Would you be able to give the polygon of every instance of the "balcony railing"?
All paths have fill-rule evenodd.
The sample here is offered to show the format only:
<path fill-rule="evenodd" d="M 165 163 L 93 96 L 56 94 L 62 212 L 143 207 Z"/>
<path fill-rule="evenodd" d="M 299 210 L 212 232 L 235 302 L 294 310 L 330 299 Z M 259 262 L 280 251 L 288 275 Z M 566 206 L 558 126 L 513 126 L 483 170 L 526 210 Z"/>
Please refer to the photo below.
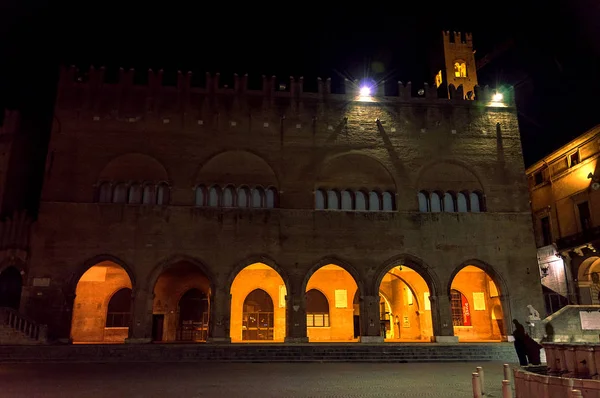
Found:
<path fill-rule="evenodd" d="M 570 248 L 580 246 L 595 240 L 600 240 L 600 226 L 596 226 L 580 232 L 558 239 L 556 243 L 558 250 L 561 250 Z"/>

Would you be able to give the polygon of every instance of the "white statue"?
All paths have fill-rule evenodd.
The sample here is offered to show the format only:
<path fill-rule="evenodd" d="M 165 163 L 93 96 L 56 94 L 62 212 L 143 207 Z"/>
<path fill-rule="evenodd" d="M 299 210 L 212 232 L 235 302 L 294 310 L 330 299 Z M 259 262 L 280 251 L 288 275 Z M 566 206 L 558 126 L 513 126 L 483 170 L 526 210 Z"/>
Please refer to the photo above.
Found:
<path fill-rule="evenodd" d="M 541 320 L 539 312 L 531 305 L 527 305 L 527 307 L 529 310 L 529 320 L 532 321 L 537 320 Z"/>

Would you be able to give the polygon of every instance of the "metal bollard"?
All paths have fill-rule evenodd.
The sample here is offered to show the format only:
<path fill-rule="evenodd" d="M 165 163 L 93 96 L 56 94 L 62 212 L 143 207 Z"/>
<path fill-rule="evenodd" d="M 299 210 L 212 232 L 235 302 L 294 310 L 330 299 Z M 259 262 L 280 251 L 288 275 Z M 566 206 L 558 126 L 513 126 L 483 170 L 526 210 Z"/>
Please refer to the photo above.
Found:
<path fill-rule="evenodd" d="M 473 373 L 472 374 L 472 380 L 473 394 L 473 398 L 482 398 L 480 379 L 479 373 L 475 372 Z"/>
<path fill-rule="evenodd" d="M 576 390 L 574 389 L 572 390 L 571 391 L 571 398 L 583 398 L 582 392 L 580 390 Z"/>
<path fill-rule="evenodd" d="M 511 385 L 509 380 L 503 380 L 502 383 L 502 398 L 513 398 L 512 392 Z"/>
<path fill-rule="evenodd" d="M 504 371 L 504 380 L 511 380 L 510 375 L 510 369 L 509 364 L 505 364 L 503 365 Z"/>
<path fill-rule="evenodd" d="M 481 394 L 484 395 L 485 395 L 484 373 L 483 369 L 480 365 L 480 367 L 476 367 L 476 370 L 479 375 L 480 385 Z"/>

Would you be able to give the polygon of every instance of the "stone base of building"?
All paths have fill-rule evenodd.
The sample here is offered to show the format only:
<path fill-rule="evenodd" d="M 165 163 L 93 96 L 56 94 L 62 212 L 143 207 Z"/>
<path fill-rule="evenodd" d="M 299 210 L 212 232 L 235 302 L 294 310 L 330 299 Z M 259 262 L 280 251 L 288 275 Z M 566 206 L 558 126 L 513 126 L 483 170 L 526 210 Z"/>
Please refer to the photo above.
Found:
<path fill-rule="evenodd" d="M 308 337 L 285 337 L 284 341 L 285 343 L 296 344 L 308 343 L 309 341 Z"/>
<path fill-rule="evenodd" d="M 446 344 L 450 343 L 454 344 L 455 343 L 459 343 L 459 339 L 458 336 L 435 336 L 435 342 L 440 343 L 446 343 Z"/>
<path fill-rule="evenodd" d="M 151 343 L 152 339 L 150 338 L 126 338 L 124 342 L 126 344 L 146 344 Z"/>
<path fill-rule="evenodd" d="M 206 342 L 208 343 L 217 344 L 230 344 L 231 342 L 231 338 L 229 337 L 209 337 Z"/>
<path fill-rule="evenodd" d="M 382 336 L 360 336 L 359 338 L 359 342 L 362 343 L 383 343 L 384 341 L 384 337 Z"/>

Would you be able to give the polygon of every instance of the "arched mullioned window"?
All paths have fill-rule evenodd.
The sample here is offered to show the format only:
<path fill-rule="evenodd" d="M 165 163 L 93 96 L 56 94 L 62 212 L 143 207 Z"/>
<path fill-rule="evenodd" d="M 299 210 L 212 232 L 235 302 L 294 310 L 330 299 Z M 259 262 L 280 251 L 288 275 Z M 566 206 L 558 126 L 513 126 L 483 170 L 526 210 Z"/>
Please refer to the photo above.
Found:
<path fill-rule="evenodd" d="M 365 211 L 367 208 L 367 202 L 365 193 L 361 191 L 356 191 L 355 194 L 355 209 L 358 211 Z"/>
<path fill-rule="evenodd" d="M 418 193 L 418 201 L 419 211 L 422 212 L 428 212 L 430 211 L 430 207 L 428 193 L 422 191 Z"/>
<path fill-rule="evenodd" d="M 380 197 L 378 193 L 374 191 L 370 191 L 372 192 L 369 192 L 369 210 L 372 211 L 379 211 L 381 208 L 380 201 Z"/>
<path fill-rule="evenodd" d="M 264 191 L 262 187 L 256 187 L 252 189 L 252 207 L 255 208 L 261 208 L 265 207 L 264 204 L 264 200 L 265 196 Z"/>
<path fill-rule="evenodd" d="M 275 188 L 271 187 L 266 190 L 266 208 L 275 208 L 276 204 L 277 196 L 277 192 Z"/>
<path fill-rule="evenodd" d="M 142 189 L 141 185 L 136 183 L 137 184 L 133 184 L 129 187 L 128 202 L 128 203 L 133 204 L 140 204 L 142 199 Z"/>
<path fill-rule="evenodd" d="M 392 211 L 394 208 L 393 201 L 394 203 L 393 196 L 390 192 L 383 192 L 382 197 L 382 201 L 383 211 Z"/>
<path fill-rule="evenodd" d="M 480 212 L 484 210 L 483 201 L 483 196 L 480 191 L 475 191 L 470 193 L 470 211 L 473 212 Z"/>
<path fill-rule="evenodd" d="M 237 191 L 237 207 L 242 208 L 244 208 L 249 207 L 250 195 L 250 190 L 246 187 L 239 187 Z"/>
<path fill-rule="evenodd" d="M 449 192 L 445 192 L 443 198 L 443 211 L 446 212 L 455 212 L 455 203 L 454 196 Z"/>
<path fill-rule="evenodd" d="M 341 192 L 341 209 L 344 210 L 353 210 L 352 196 L 349 190 L 344 190 L 342 191 Z"/>
<path fill-rule="evenodd" d="M 465 193 L 461 192 L 460 191 L 457 195 L 457 211 L 460 212 L 467 212 L 468 210 L 468 202 Z"/>
<path fill-rule="evenodd" d="M 113 203 L 127 203 L 128 195 L 128 188 L 127 184 L 123 183 L 118 183 L 115 187 L 113 194 Z"/>
<path fill-rule="evenodd" d="M 155 192 L 156 190 L 154 185 L 150 184 L 145 184 L 143 189 L 142 202 L 144 204 L 148 205 L 155 204 L 155 201 L 156 197 Z"/>
<path fill-rule="evenodd" d="M 168 205 L 170 200 L 170 188 L 167 184 L 163 182 L 158 185 L 156 189 L 156 204 L 159 205 Z"/>
<path fill-rule="evenodd" d="M 325 197 L 325 193 L 322 189 L 317 189 L 315 192 L 315 207 L 317 210 L 321 210 L 325 209 L 326 198 Z"/>
<path fill-rule="evenodd" d="M 328 190 L 330 191 L 327 191 L 327 209 L 332 210 L 336 210 L 340 209 L 339 197 L 338 192 L 332 190 Z"/>
<path fill-rule="evenodd" d="M 430 211 L 433 212 L 441 212 L 442 208 L 441 202 L 441 198 L 438 192 L 432 192 L 430 195 Z"/>
<path fill-rule="evenodd" d="M 98 201 L 101 203 L 110 203 L 112 200 L 112 186 L 110 182 L 104 182 L 100 184 L 98 192 L 99 192 L 98 197 Z"/>
<path fill-rule="evenodd" d="M 113 294 L 108 304 L 105 327 L 129 327 L 131 315 L 131 306 L 132 290 L 128 288 L 122 288 Z"/>
<path fill-rule="evenodd" d="M 327 299 L 323 293 L 315 289 L 311 289 L 306 294 L 306 305 L 307 323 L 307 327 L 330 327 L 329 312 L 329 304 Z"/>
<path fill-rule="evenodd" d="M 213 207 L 219 207 L 220 191 L 217 186 L 212 186 L 209 190 L 208 197 L 208 206 Z"/>
<path fill-rule="evenodd" d="M 203 186 L 197 186 L 195 192 L 195 205 L 200 207 L 208 205 L 207 204 L 207 191 L 205 187 Z"/>
<path fill-rule="evenodd" d="M 234 205 L 234 200 L 235 196 L 234 189 L 232 186 L 226 186 L 222 193 L 222 201 L 221 205 L 224 207 L 233 207 Z"/>

